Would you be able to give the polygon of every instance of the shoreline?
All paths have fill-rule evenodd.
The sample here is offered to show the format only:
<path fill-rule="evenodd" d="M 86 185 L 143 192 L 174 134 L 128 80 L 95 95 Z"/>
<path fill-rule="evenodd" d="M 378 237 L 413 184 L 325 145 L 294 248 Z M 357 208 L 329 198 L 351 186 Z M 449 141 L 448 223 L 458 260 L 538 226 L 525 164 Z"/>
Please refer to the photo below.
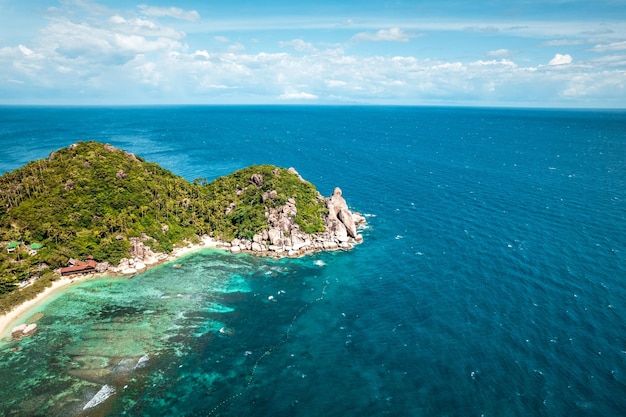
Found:
<path fill-rule="evenodd" d="M 28 313 L 35 309 L 38 305 L 52 296 L 59 293 L 63 289 L 67 288 L 74 284 L 107 276 L 121 276 L 125 274 L 110 272 L 103 272 L 103 273 L 84 275 L 77 275 L 70 277 L 62 277 L 52 282 L 51 286 L 46 288 L 34 298 L 26 301 L 0 317 L 0 343 L 4 340 L 11 338 L 11 330 L 16 326 L 20 325 L 23 320 L 29 316 Z M 146 268 L 136 273 L 143 273 L 152 267 L 175 260 L 202 249 L 219 247 L 219 242 L 207 236 L 203 236 L 200 244 L 190 244 L 186 246 L 176 248 L 161 261 L 149 264 L 146 264 Z"/>

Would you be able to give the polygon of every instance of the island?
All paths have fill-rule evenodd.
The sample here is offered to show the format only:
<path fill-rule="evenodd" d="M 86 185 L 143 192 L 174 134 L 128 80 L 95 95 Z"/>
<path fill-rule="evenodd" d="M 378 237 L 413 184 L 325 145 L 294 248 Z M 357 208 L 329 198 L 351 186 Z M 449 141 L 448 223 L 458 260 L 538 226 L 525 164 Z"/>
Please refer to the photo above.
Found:
<path fill-rule="evenodd" d="M 269 165 L 254 165 L 211 181 L 201 178 L 189 181 L 132 153 L 99 142 L 84 141 L 51 153 L 48 158 L 31 162 L 0 177 L 0 314 L 8 312 L 12 307 L 32 298 L 60 277 L 78 274 L 105 273 L 132 274 L 168 259 L 185 248 L 213 245 L 232 252 L 278 257 L 296 257 L 319 251 L 351 249 L 363 240 L 360 230 L 366 223 L 364 216 L 350 210 L 340 188 L 336 188 L 331 196 L 324 197 L 292 167 L 288 169 Z"/>

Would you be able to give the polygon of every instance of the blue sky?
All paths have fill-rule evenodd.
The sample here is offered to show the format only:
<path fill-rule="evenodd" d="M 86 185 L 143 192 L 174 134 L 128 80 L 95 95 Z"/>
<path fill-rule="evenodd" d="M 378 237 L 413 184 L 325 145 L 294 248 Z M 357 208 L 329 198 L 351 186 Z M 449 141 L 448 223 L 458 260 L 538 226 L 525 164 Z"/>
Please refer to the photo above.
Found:
<path fill-rule="evenodd" d="M 233 0 L 171 1 L 65 0 L 0 0 L 0 104 L 288 104 L 292 103 L 337 104 L 460 105 L 544 107 L 626 107 L 626 4 L 624 0 L 507 0 L 344 1 L 313 0 L 293 1 Z"/>

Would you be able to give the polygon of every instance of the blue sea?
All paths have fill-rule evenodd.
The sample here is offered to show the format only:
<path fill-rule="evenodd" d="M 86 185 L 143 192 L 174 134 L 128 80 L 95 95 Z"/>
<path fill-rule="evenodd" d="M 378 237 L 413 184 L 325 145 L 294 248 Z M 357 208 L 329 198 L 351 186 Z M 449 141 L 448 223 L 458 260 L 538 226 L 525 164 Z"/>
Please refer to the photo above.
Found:
<path fill-rule="evenodd" d="M 322 253 L 297 259 L 275 260 L 206 249 L 131 278 L 100 278 L 71 286 L 33 309 L 23 320 L 38 323 L 38 334 L 20 341 L 0 341 L 0 415 L 5 416 L 499 416 L 626 416 L 626 111 L 409 107 L 185 106 L 181 107 L 0 107 L 0 174 L 80 140 L 97 140 L 133 152 L 188 179 L 213 179 L 249 165 L 267 163 L 295 169 L 327 196 L 338 186 L 352 209 L 368 216 L 363 243 L 351 251 Z"/>

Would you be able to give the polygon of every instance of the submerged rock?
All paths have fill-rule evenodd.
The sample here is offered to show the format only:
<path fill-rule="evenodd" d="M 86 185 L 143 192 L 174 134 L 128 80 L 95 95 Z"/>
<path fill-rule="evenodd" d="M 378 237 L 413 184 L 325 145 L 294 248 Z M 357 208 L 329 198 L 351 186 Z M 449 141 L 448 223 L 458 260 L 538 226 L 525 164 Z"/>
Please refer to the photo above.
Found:
<path fill-rule="evenodd" d="M 219 333 L 222 334 L 226 336 L 231 336 L 235 334 L 235 330 L 229 327 L 223 327 L 219 329 Z"/>

